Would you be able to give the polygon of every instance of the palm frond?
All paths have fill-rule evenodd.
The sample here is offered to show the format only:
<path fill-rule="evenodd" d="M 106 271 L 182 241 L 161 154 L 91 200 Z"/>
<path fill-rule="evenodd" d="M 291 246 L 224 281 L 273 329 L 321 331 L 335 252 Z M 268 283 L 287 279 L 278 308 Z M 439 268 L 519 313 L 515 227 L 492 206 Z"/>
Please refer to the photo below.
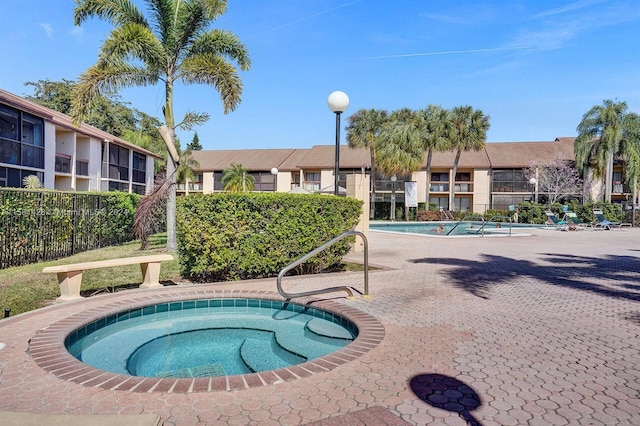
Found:
<path fill-rule="evenodd" d="M 128 23 L 135 23 L 147 25 L 145 16 L 139 10 L 131 0 L 76 0 L 76 6 L 74 10 L 74 21 L 75 25 L 79 25 L 91 17 L 96 17 L 109 22 L 115 26 L 122 25 Z"/>
<path fill-rule="evenodd" d="M 190 111 L 187 111 L 181 123 L 177 123 L 175 127 L 179 127 L 184 130 L 192 130 L 195 126 L 203 124 L 209 120 L 210 116 L 206 113 L 198 113 Z"/>
<path fill-rule="evenodd" d="M 103 44 L 100 50 L 98 61 L 99 65 L 104 65 L 119 61 L 124 62 L 133 59 L 137 59 L 143 61 L 148 68 L 158 70 L 167 62 L 165 50 L 160 42 L 152 32 L 150 28 L 139 24 L 126 24 L 114 29 L 107 40 Z"/>
<path fill-rule="evenodd" d="M 91 110 L 96 99 L 102 94 L 114 93 L 121 88 L 133 86 L 144 86 L 150 84 L 154 84 L 157 80 L 157 76 L 148 73 L 146 69 L 123 63 L 116 63 L 104 67 L 97 65 L 92 66 L 80 75 L 78 82 L 74 88 L 74 95 L 72 100 L 71 115 L 76 126 L 86 118 Z"/>
<path fill-rule="evenodd" d="M 219 55 L 232 60 L 237 63 L 242 71 L 248 70 L 251 65 L 251 61 L 249 57 L 247 48 L 239 39 L 235 34 L 229 31 L 214 29 L 214 30 L 201 34 L 194 40 L 189 50 L 189 56 L 194 55 L 204 55 L 206 54 Z"/>
<path fill-rule="evenodd" d="M 214 86 L 219 93 L 222 101 L 225 114 L 236 109 L 241 100 L 242 88 L 242 83 L 236 69 L 221 57 L 209 54 L 190 56 L 183 61 L 180 69 L 181 73 L 179 77 L 182 82 L 186 84 L 205 84 Z"/>

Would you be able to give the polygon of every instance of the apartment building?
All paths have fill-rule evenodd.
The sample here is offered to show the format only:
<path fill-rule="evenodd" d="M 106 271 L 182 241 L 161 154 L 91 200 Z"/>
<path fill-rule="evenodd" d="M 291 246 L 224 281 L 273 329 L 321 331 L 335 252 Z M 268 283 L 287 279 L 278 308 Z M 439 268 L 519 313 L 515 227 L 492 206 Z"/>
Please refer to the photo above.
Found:
<path fill-rule="evenodd" d="M 37 176 L 43 187 L 50 189 L 78 191 L 120 191 L 146 194 L 153 188 L 155 159 L 160 157 L 149 151 L 86 124 L 82 124 L 78 127 L 74 126 L 70 117 L 0 89 L 0 187 L 22 187 L 23 178 L 30 175 Z"/>
<path fill-rule="evenodd" d="M 418 202 L 425 202 L 428 184 L 430 202 L 445 210 L 473 211 L 481 214 L 488 209 L 505 209 L 510 205 L 530 200 L 538 195 L 538 188 L 530 183 L 523 169 L 529 167 L 532 161 L 550 161 L 557 155 L 570 159 L 574 158 L 574 137 L 559 137 L 552 141 L 528 142 L 487 143 L 482 151 L 462 152 L 455 177 L 451 175 L 456 152 L 433 153 L 429 177 L 426 171 L 426 159 L 421 169 L 408 176 L 397 176 L 393 181 L 390 176 L 377 175 L 376 180 L 376 202 L 389 202 L 394 194 L 398 203 L 404 203 L 404 181 L 416 181 Z M 192 156 L 200 163 L 195 171 L 197 179 L 180 188 L 181 193 L 192 191 L 208 193 L 222 191 L 223 187 L 221 180 L 225 169 L 232 164 L 240 164 L 252 174 L 256 181 L 256 191 L 269 191 L 286 192 L 298 187 L 311 192 L 324 192 L 333 193 L 335 145 L 321 145 L 306 149 L 211 150 L 195 151 Z M 367 149 L 354 149 L 341 144 L 339 186 L 346 187 L 346 175 L 363 173 L 370 174 L 370 155 Z M 621 202 L 629 199 L 629 191 L 624 189 L 621 164 L 614 166 L 613 201 Z M 453 206 L 450 202 L 453 188 Z"/>

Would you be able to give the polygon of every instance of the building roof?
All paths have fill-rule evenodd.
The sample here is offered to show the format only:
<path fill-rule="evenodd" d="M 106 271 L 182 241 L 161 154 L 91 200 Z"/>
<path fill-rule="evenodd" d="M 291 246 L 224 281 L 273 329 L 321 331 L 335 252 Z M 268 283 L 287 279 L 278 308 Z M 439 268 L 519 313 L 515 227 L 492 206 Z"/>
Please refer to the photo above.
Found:
<path fill-rule="evenodd" d="M 532 161 L 537 160 L 548 161 L 554 158 L 558 154 L 568 159 L 574 159 L 573 142 L 576 138 L 564 137 L 551 142 L 519 142 L 497 143 L 486 143 L 485 148 L 491 161 L 492 168 L 511 168 L 528 167 Z"/>
<path fill-rule="evenodd" d="M 221 171 L 233 164 L 239 164 L 251 171 L 266 171 L 276 167 L 281 171 L 332 169 L 335 165 L 335 145 L 316 145 L 309 149 L 270 149 L 248 150 L 210 150 L 194 151 L 193 156 L 200 164 L 196 171 Z M 486 143 L 485 148 L 479 151 L 462 151 L 458 165 L 459 168 L 487 169 L 492 168 L 527 168 L 532 160 L 550 160 L 558 153 L 568 158 L 573 158 L 573 137 L 561 137 L 553 141 L 533 142 L 516 142 Z M 351 148 L 346 145 L 340 145 L 340 169 L 359 169 L 363 166 L 370 167 L 370 154 L 366 148 Z M 451 168 L 455 159 L 456 152 L 452 150 L 447 152 L 434 152 L 431 163 L 431 169 L 443 168 L 447 170 Z M 421 167 L 426 169 L 426 153 Z"/>
<path fill-rule="evenodd" d="M 112 142 L 127 148 L 158 158 L 162 158 L 161 156 L 127 141 L 110 134 L 90 125 L 83 123 L 76 127 L 69 116 L 18 96 L 4 90 L 0 89 L 0 103 L 8 105 L 42 118 L 56 126 L 104 141 Z"/>
<path fill-rule="evenodd" d="M 259 149 L 257 150 L 208 150 L 192 151 L 192 157 L 199 162 L 200 166 L 193 169 L 196 171 L 221 171 L 233 164 L 239 164 L 249 171 L 269 171 L 274 167 L 284 171 L 289 171 L 297 169 L 292 163 L 291 158 L 296 156 L 296 149 Z M 298 156 L 303 154 L 299 152 Z"/>

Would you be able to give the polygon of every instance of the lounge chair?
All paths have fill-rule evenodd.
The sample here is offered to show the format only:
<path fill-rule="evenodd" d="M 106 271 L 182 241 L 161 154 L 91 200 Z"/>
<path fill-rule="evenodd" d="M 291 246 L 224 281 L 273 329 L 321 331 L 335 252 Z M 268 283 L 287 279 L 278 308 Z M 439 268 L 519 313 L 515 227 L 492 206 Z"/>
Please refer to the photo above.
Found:
<path fill-rule="evenodd" d="M 623 227 L 629 227 L 633 226 L 630 223 L 614 222 L 609 221 L 604 215 L 603 211 L 599 209 L 594 209 L 593 212 L 595 217 L 594 226 L 602 227 L 602 229 L 610 230 L 615 229 L 622 230 Z"/>
<path fill-rule="evenodd" d="M 560 230 L 567 230 L 570 228 L 569 227 L 566 221 L 564 220 L 559 219 L 553 212 L 549 211 L 545 211 L 545 215 L 546 214 L 548 219 L 545 223 L 546 226 L 549 227 Z"/>
<path fill-rule="evenodd" d="M 582 222 L 576 213 L 571 211 L 566 210 L 565 214 L 563 219 L 568 223 L 569 229 L 582 230 L 604 230 L 604 228 L 599 226 L 595 226 L 594 224 L 590 223 Z"/>

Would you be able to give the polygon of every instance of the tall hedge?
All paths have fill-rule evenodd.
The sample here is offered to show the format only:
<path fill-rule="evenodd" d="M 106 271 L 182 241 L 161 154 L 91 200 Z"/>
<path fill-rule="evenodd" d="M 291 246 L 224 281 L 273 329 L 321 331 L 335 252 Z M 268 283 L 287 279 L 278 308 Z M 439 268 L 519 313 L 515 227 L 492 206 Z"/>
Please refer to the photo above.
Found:
<path fill-rule="evenodd" d="M 222 193 L 218 194 L 197 194 L 178 198 L 177 232 L 182 274 L 196 281 L 215 281 L 249 279 L 276 276 L 282 268 L 344 232 L 353 228 L 358 222 L 362 206 L 362 201 L 336 196 L 276 193 Z M 338 264 L 348 251 L 353 240 L 345 239 L 309 260 L 297 272 L 317 272 Z"/>

